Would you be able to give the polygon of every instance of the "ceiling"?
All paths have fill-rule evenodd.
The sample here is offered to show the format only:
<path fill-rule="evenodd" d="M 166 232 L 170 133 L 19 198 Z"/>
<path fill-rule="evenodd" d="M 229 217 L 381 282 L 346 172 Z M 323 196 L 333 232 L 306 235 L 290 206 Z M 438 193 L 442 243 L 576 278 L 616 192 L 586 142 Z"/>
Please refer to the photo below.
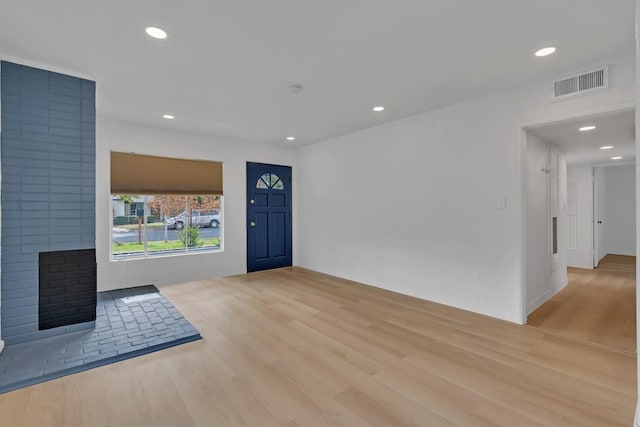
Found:
<path fill-rule="evenodd" d="M 211 134 L 241 140 L 299 146 L 352 132 L 541 78 L 550 78 L 634 51 L 634 0 L 567 0 L 321 0 L 189 0 L 115 0 L 98 2 L 83 0 L 0 0 L 0 55 L 96 78 L 98 114 L 145 124 Z M 149 38 L 143 28 L 152 25 L 165 29 L 170 37 L 162 41 Z M 559 45 L 556 55 L 536 59 L 532 51 L 548 45 Z M 303 91 L 294 96 L 288 89 L 293 84 L 303 84 Z M 387 110 L 375 114 L 371 107 L 382 104 Z M 167 112 L 177 117 L 170 122 L 160 117 Z M 298 138 L 293 142 L 284 141 L 289 134 Z"/>
<path fill-rule="evenodd" d="M 542 139 L 555 144 L 566 154 L 567 164 L 578 165 L 614 165 L 635 163 L 635 110 L 582 118 L 563 122 L 530 130 L 530 132 Z M 582 132 L 578 129 L 585 126 L 597 126 L 594 130 Z M 611 157 L 621 156 L 623 159 L 611 161 Z M 610 149 L 600 150 L 601 146 L 614 146 Z"/>

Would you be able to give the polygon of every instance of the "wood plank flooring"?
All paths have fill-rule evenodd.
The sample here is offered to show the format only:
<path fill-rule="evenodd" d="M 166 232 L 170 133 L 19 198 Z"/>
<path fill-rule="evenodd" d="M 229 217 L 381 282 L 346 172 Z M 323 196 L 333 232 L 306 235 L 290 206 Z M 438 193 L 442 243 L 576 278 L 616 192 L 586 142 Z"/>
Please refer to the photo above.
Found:
<path fill-rule="evenodd" d="M 636 257 L 634 256 L 617 255 L 613 254 L 608 254 L 600 261 L 598 266 L 598 270 L 609 270 L 621 272 L 636 273 Z"/>
<path fill-rule="evenodd" d="M 528 319 L 528 325 L 541 328 L 557 334 L 632 353 L 636 353 L 636 290 L 635 257 L 616 255 L 608 255 L 603 258 L 598 268 L 593 270 L 568 268 L 569 283 L 566 287 L 531 314 Z"/>
<path fill-rule="evenodd" d="M 0 395 L 0 424 L 10 426 L 340 426 L 550 426 L 577 425 L 584 426 L 631 425 L 636 401 L 636 356 L 561 338 L 534 328 L 520 326 L 298 268 L 290 268 L 165 287 L 161 290 L 203 334 L 204 340 Z"/>

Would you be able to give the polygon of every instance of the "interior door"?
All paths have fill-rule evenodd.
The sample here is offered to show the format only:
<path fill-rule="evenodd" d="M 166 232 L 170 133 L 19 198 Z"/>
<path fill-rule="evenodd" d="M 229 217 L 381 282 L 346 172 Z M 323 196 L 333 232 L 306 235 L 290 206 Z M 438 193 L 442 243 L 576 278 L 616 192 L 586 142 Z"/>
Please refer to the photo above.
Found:
<path fill-rule="evenodd" d="M 248 162 L 247 168 L 247 272 L 292 266 L 292 210 L 291 167 Z"/>

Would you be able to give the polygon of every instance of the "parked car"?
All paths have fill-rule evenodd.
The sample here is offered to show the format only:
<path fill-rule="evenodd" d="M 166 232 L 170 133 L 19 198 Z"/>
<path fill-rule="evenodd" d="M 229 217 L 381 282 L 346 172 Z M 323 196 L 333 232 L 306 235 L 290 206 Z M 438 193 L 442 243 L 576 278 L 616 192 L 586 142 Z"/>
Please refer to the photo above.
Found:
<path fill-rule="evenodd" d="M 215 209 L 203 210 L 199 210 L 193 209 L 191 212 L 191 221 L 189 225 L 192 227 L 198 226 L 199 227 L 210 227 L 215 228 L 219 227 L 221 220 L 221 216 L 219 211 Z M 183 229 L 188 220 L 188 216 L 186 211 L 185 211 L 176 216 L 168 218 L 164 221 L 167 227 L 179 230 Z"/>

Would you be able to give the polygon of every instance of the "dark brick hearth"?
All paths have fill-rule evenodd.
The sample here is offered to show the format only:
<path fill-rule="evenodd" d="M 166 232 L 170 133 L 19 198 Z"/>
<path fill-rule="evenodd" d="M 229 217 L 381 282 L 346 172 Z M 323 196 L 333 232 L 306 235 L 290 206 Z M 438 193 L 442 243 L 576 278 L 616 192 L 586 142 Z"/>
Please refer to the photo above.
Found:
<path fill-rule="evenodd" d="M 97 288 L 96 283 L 97 271 L 95 249 L 80 250 L 45 252 L 39 253 L 39 329 L 41 330 L 91 321 L 96 321 L 96 308 Z"/>

